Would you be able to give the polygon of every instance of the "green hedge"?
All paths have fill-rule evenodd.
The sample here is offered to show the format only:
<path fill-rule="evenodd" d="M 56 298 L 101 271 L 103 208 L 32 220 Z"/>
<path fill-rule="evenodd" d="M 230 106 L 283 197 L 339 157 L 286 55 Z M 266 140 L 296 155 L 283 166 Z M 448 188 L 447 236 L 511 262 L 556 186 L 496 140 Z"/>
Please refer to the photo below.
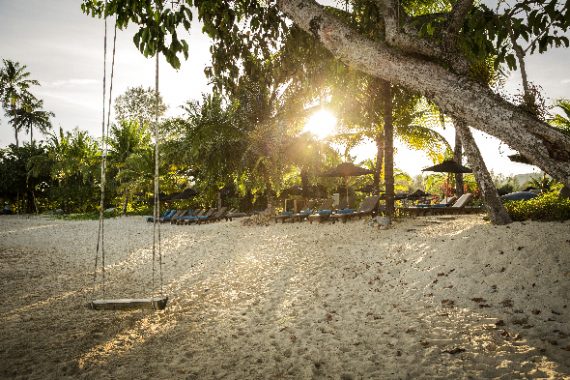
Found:
<path fill-rule="evenodd" d="M 553 221 L 570 220 L 570 199 L 560 199 L 557 193 L 548 193 L 532 199 L 523 201 L 509 201 L 505 203 L 505 207 L 514 221 L 535 220 Z"/>

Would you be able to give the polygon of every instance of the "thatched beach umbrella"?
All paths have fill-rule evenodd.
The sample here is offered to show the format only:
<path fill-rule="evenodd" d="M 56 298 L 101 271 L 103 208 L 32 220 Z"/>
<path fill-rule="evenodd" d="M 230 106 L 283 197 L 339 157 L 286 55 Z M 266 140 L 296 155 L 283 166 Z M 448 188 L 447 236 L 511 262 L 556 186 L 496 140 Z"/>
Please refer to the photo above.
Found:
<path fill-rule="evenodd" d="M 344 177 L 346 185 L 346 193 L 347 205 L 349 200 L 348 185 L 348 177 L 365 175 L 374 173 L 374 171 L 361 167 L 349 162 L 345 162 L 327 171 L 320 175 L 324 177 Z"/>
<path fill-rule="evenodd" d="M 408 195 L 406 198 L 411 200 L 414 199 L 419 199 L 427 197 L 432 196 L 432 194 L 424 192 L 423 190 L 419 189 L 416 190 L 416 191 Z"/>
<path fill-rule="evenodd" d="M 285 197 L 302 195 L 303 193 L 303 189 L 301 186 L 297 185 L 293 185 L 288 188 L 284 189 L 281 193 L 281 197 Z"/>
<path fill-rule="evenodd" d="M 170 196 L 170 201 L 185 200 L 190 199 L 198 195 L 197 191 L 191 188 L 188 188 L 183 191 L 177 194 Z"/>
<path fill-rule="evenodd" d="M 446 160 L 439 164 L 423 169 L 422 170 L 423 172 L 427 171 L 447 173 L 472 173 L 472 169 L 461 165 L 456 162 L 452 160 Z"/>
<path fill-rule="evenodd" d="M 446 160 L 441 163 L 421 170 L 424 172 L 428 171 L 444 173 L 448 173 L 447 183 L 451 183 L 451 173 L 472 173 L 472 169 L 461 165 L 456 162 L 452 160 Z"/>

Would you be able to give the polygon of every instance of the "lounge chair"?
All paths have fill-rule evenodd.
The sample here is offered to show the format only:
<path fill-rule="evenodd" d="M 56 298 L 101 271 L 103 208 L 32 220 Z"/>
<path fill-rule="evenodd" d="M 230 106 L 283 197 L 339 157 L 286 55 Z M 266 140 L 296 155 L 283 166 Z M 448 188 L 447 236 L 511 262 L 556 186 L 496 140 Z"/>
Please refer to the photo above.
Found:
<path fill-rule="evenodd" d="M 225 216 L 226 221 L 231 221 L 235 218 L 237 218 L 249 216 L 248 214 L 244 212 L 240 212 L 239 210 L 234 208 L 235 209 L 230 210 Z"/>
<path fill-rule="evenodd" d="M 283 223 L 290 220 L 294 215 L 302 210 L 304 206 L 304 201 L 290 200 L 285 200 L 285 209 L 279 214 L 273 217 L 276 224 L 279 220 Z M 293 207 L 287 206 L 293 204 Z"/>
<path fill-rule="evenodd" d="M 313 220 L 314 221 L 321 223 L 325 221 L 329 220 L 332 213 L 333 200 L 331 199 L 326 199 L 321 205 L 316 213 L 309 215 L 307 218 L 312 225 Z"/>
<path fill-rule="evenodd" d="M 210 208 L 206 213 L 202 215 L 198 215 L 192 218 L 186 219 L 184 220 L 184 224 L 189 224 L 193 223 L 200 224 L 204 222 L 210 218 L 216 211 L 218 209 L 214 208 Z"/>
<path fill-rule="evenodd" d="M 159 218 L 159 220 L 165 217 L 171 213 L 173 210 L 174 212 L 173 214 L 177 211 L 175 210 L 168 209 L 163 212 L 163 213 Z M 152 216 L 147 216 L 146 221 L 150 223 L 153 222 L 154 222 L 154 217 Z"/>
<path fill-rule="evenodd" d="M 465 193 L 457 199 L 452 205 L 447 207 L 443 206 L 436 205 L 427 207 L 410 207 L 400 208 L 397 210 L 405 214 L 416 216 L 437 215 L 469 213 L 474 213 L 482 211 L 484 209 L 481 207 L 467 207 L 467 204 L 471 201 L 473 197 L 473 193 Z"/>
<path fill-rule="evenodd" d="M 181 212 L 176 214 L 171 218 L 170 223 L 173 224 L 178 224 L 178 220 L 185 216 L 190 215 L 191 215 L 193 210 L 189 209 L 185 210 L 184 210 Z"/>
<path fill-rule="evenodd" d="M 312 209 L 308 207 L 308 208 L 305 209 L 300 211 L 300 212 L 293 214 L 290 218 L 292 222 L 298 221 L 300 222 L 306 219 L 311 215 L 313 211 Z"/>
<path fill-rule="evenodd" d="M 197 210 L 188 214 L 177 219 L 177 224 L 180 225 L 187 224 L 187 221 L 191 220 L 191 222 L 195 220 L 197 216 L 204 215 L 206 212 L 205 208 L 201 210 Z"/>
<path fill-rule="evenodd" d="M 437 203 L 432 205 L 427 205 L 417 206 L 420 207 L 449 207 L 453 205 L 457 200 L 458 198 L 455 196 L 451 196 L 449 197 L 445 197 L 440 200 L 441 201 Z"/>
<path fill-rule="evenodd" d="M 198 224 L 212 222 L 218 221 L 223 218 L 227 212 L 227 207 L 221 207 L 220 209 L 216 211 L 208 217 L 204 219 L 199 219 L 197 222 Z"/>
<path fill-rule="evenodd" d="M 162 223 L 164 223 L 171 222 L 173 218 L 178 218 L 178 217 L 183 215 L 186 211 L 187 210 L 174 210 L 176 211 L 172 214 L 160 219 L 159 221 Z"/>
<path fill-rule="evenodd" d="M 292 217 L 295 213 L 294 211 L 284 211 L 279 214 L 275 216 L 274 217 L 275 223 L 276 223 L 281 220 L 283 223 L 288 219 Z"/>
<path fill-rule="evenodd" d="M 375 212 L 380 196 L 369 196 L 364 199 L 361 203 L 359 209 L 355 211 L 350 209 L 339 210 L 336 214 L 331 215 L 331 219 L 334 224 L 338 219 L 344 223 L 349 219 L 357 217 L 360 218 L 364 216 L 372 215 Z"/>
<path fill-rule="evenodd" d="M 160 223 L 164 223 L 170 221 L 173 216 L 179 211 L 175 209 L 171 209 L 168 213 L 165 214 L 161 217 L 159 217 L 158 222 Z M 147 218 L 147 221 L 152 222 L 154 221 L 152 216 L 149 221 Z"/>
<path fill-rule="evenodd" d="M 307 207 L 305 208 L 304 201 L 295 204 L 297 208 L 293 211 L 285 211 L 278 215 L 274 217 L 276 224 L 280 219 L 284 223 L 287 221 L 295 222 L 296 221 L 301 221 L 308 217 L 308 216 L 312 214 L 313 210 L 312 209 L 315 203 L 314 199 L 307 202 Z"/>

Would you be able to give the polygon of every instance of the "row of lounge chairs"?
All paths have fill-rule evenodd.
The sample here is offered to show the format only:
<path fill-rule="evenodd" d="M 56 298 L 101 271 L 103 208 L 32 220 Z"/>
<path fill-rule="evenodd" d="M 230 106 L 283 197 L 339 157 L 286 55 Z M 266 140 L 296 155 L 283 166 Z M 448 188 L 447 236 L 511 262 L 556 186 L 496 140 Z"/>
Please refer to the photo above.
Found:
<path fill-rule="evenodd" d="M 215 222 L 223 219 L 231 221 L 231 219 L 246 216 L 248 214 L 240 212 L 236 209 L 227 210 L 229 209 L 226 207 L 221 207 L 220 209 L 214 208 L 199 210 L 191 210 L 193 209 L 182 210 L 170 209 L 165 211 L 157 221 L 161 223 L 168 223 L 180 225 L 199 224 Z M 154 218 L 150 216 L 146 218 L 147 222 L 153 222 Z"/>
<path fill-rule="evenodd" d="M 274 217 L 276 223 L 280 221 L 283 223 L 307 220 L 311 223 L 329 221 L 333 223 L 337 221 L 344 223 L 351 219 L 358 218 L 375 214 L 379 210 L 378 205 L 380 196 L 369 196 L 364 199 L 357 210 L 346 208 L 333 211 L 332 200 L 325 200 L 315 212 L 310 207 L 299 212 L 284 212 Z M 421 205 L 405 207 L 397 207 L 396 212 L 400 215 L 417 216 L 458 214 L 469 213 L 478 213 L 483 211 L 483 207 L 474 207 L 466 206 L 473 200 L 473 194 L 469 193 L 465 193 L 459 198 L 454 197 L 444 198 L 439 204 L 431 205 Z"/>
<path fill-rule="evenodd" d="M 315 208 L 315 203 L 311 201 L 306 205 L 308 207 L 297 212 L 285 211 L 274 217 L 275 222 L 299 222 L 307 220 L 311 223 L 316 222 L 321 223 L 327 221 L 334 223 L 338 221 L 345 223 L 349 220 L 366 216 L 374 215 L 378 210 L 378 203 L 381 196 L 370 196 L 365 198 L 357 209 L 345 208 L 333 211 L 333 202 L 329 199 L 323 200 L 319 206 Z M 224 219 L 228 221 L 249 215 L 234 209 L 223 207 L 219 209 L 213 208 L 206 210 L 179 210 L 173 209 L 165 211 L 159 219 L 159 223 L 168 223 L 180 225 L 209 223 Z M 444 199 L 439 204 L 431 205 L 420 205 L 408 207 L 400 207 L 395 210 L 401 215 L 417 216 L 472 213 L 482 212 L 483 207 L 471 207 L 467 206 L 474 196 L 470 193 L 466 193 L 457 199 L 453 197 Z M 146 222 L 153 222 L 153 216 L 148 216 Z"/>
<path fill-rule="evenodd" d="M 484 211 L 483 207 L 475 207 L 467 206 L 473 199 L 473 193 L 465 193 L 458 198 L 454 197 L 448 198 L 444 198 L 439 204 L 431 205 L 420 205 L 408 207 L 402 207 L 397 209 L 397 212 L 401 215 L 417 216 L 438 215 L 461 214 L 478 213 Z"/>
<path fill-rule="evenodd" d="M 283 223 L 288 222 L 293 222 L 307 220 L 311 223 L 313 222 L 317 222 L 321 223 L 326 221 L 330 221 L 333 223 L 340 221 L 344 223 L 348 220 L 354 218 L 360 218 L 369 215 L 371 215 L 376 211 L 378 202 L 380 198 L 379 196 L 369 196 L 362 201 L 360 206 L 357 210 L 346 208 L 338 210 L 333 210 L 333 201 L 328 199 L 323 201 L 316 211 L 313 211 L 309 204 L 307 208 L 296 213 L 290 212 L 284 212 L 274 217 L 276 223 L 280 221 Z"/>

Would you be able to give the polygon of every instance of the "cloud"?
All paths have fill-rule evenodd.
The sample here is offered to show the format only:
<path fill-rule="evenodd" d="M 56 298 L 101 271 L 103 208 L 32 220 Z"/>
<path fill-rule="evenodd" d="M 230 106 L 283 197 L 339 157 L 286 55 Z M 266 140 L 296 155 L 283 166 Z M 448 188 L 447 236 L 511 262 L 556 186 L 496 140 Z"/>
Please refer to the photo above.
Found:
<path fill-rule="evenodd" d="M 42 98 L 46 98 L 46 106 L 51 103 L 50 99 L 69 104 L 74 106 L 81 107 L 91 110 L 99 110 L 98 102 L 96 100 L 96 96 L 93 100 L 90 96 L 82 94 L 75 94 L 72 92 L 67 92 L 59 93 L 61 92 L 47 91 L 41 90 L 37 91 L 38 95 Z M 54 104 L 58 104 L 55 101 Z"/>
<path fill-rule="evenodd" d="M 44 84 L 44 87 L 76 87 L 96 84 L 100 82 L 99 81 L 94 79 L 69 79 L 67 80 L 61 80 L 50 82 L 46 84 Z"/>

